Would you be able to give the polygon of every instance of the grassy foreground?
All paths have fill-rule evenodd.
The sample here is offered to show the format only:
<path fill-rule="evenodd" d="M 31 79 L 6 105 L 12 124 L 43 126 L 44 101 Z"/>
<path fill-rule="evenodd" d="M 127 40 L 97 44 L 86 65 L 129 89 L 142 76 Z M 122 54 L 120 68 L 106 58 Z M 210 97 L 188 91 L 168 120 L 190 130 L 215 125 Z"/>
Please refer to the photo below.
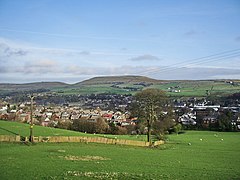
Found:
<path fill-rule="evenodd" d="M 30 126 L 29 124 L 21 123 L 17 122 L 5 121 L 0 120 L 0 135 L 18 135 L 26 137 L 29 136 Z M 74 131 L 70 131 L 62 129 L 53 128 L 34 125 L 33 132 L 35 137 L 36 136 L 86 136 L 87 134 Z"/>
<path fill-rule="evenodd" d="M 167 143 L 157 148 L 146 148 L 112 145 L 76 143 L 40 143 L 33 145 L 6 143 L 0 143 L 0 179 L 185 179 L 240 179 L 240 173 L 239 169 L 240 163 L 240 133 L 224 133 L 210 132 L 188 131 L 184 134 L 176 135 L 170 135 Z"/>
<path fill-rule="evenodd" d="M 105 134 L 107 135 L 101 134 L 91 134 L 74 131 L 67 130 L 63 129 L 54 128 L 39 126 L 35 125 L 33 129 L 33 132 L 34 136 L 79 136 L 98 137 L 113 138 L 117 137 L 119 139 L 123 139 L 141 141 L 146 141 L 146 136 L 130 135 L 113 135 Z M 29 124 L 21 123 L 17 122 L 13 122 L 0 120 L 0 135 L 19 135 L 24 137 L 28 137 L 30 133 L 29 130 L 30 127 Z"/>

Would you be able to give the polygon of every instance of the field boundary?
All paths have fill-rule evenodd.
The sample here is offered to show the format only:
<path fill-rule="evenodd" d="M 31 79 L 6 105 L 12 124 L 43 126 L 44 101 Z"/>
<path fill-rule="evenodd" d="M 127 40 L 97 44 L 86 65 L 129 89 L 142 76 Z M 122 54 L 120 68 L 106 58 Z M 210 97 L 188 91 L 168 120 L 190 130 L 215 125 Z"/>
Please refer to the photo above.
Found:
<path fill-rule="evenodd" d="M 91 143 L 113 144 L 119 145 L 123 145 L 138 146 L 145 147 L 150 146 L 150 144 L 149 142 L 141 141 L 127 140 L 114 138 L 114 139 L 109 138 L 97 137 L 93 137 L 73 136 L 49 136 L 45 137 L 43 136 L 33 137 L 35 143 L 40 142 L 58 143 L 69 142 Z M 29 141 L 28 138 L 29 137 L 14 136 L 6 135 L 0 135 L 0 142 L 25 142 Z M 155 141 L 155 142 L 151 144 L 153 146 L 157 146 L 165 143 L 163 142 L 165 141 Z"/>

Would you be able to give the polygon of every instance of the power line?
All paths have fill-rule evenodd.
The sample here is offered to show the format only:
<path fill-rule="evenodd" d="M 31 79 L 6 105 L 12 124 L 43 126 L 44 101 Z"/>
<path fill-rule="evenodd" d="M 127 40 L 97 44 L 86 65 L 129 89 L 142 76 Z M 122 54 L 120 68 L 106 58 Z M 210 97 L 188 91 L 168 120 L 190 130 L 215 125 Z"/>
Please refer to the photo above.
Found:
<path fill-rule="evenodd" d="M 198 65 L 211 62 L 219 61 L 229 59 L 229 58 L 240 57 L 240 54 L 231 56 L 227 57 L 224 57 L 216 59 L 206 61 L 193 64 L 189 64 L 181 67 L 176 67 L 169 69 L 171 68 L 167 69 L 160 70 L 160 72 L 156 72 L 156 71 L 151 73 L 151 74 L 162 73 L 168 71 L 169 71 L 185 68 L 190 67 L 194 65 L 196 65 L 194 66 Z"/>
<path fill-rule="evenodd" d="M 236 49 L 232 50 L 226 51 L 220 53 L 214 54 L 207 56 L 202 57 L 177 63 L 173 64 L 170 65 L 170 66 L 162 68 L 155 68 L 153 69 L 140 72 L 141 75 L 148 74 L 153 74 L 165 72 L 188 67 L 201 64 L 217 61 L 219 61 L 231 58 L 238 57 L 240 56 L 240 49 Z M 178 66 L 181 65 L 180 67 Z"/>
<path fill-rule="evenodd" d="M 180 68 L 178 67 L 174 67 L 177 65 L 187 66 L 187 65 L 191 64 L 195 65 L 193 64 L 201 62 L 206 62 L 212 59 L 214 59 L 225 56 L 234 54 L 238 54 L 239 52 L 228 54 L 228 53 L 236 51 L 240 51 L 240 49 L 234 49 L 236 50 L 227 51 L 220 53 L 211 55 L 198 58 L 197 58 L 190 60 L 185 61 L 178 63 L 176 63 L 162 69 L 160 70 L 166 70 L 174 68 L 174 69 L 176 68 Z M 158 68 L 154 69 L 156 70 L 152 70 L 144 71 L 144 73 L 155 71 L 157 71 L 160 69 Z M 207 60 L 204 60 L 205 59 Z"/>
<path fill-rule="evenodd" d="M 160 70 L 159 74 L 160 73 L 168 71 L 170 71 L 178 69 L 185 68 L 198 65 L 212 62 L 225 60 L 231 58 L 238 57 L 240 56 L 240 52 L 236 54 L 232 54 L 231 56 L 223 56 L 216 58 L 212 58 L 204 61 L 200 61 L 187 64 L 182 65 L 184 66 L 178 67 L 169 67 L 158 69 L 160 68 L 150 71 L 149 71 L 146 73 L 156 74 L 153 72 L 157 72 L 156 73 Z"/>

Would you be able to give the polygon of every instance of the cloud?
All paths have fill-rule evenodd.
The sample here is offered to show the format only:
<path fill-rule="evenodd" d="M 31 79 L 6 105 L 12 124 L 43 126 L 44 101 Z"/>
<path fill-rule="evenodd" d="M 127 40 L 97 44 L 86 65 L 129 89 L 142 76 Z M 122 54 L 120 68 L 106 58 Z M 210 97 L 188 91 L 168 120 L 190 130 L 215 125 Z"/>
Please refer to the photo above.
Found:
<path fill-rule="evenodd" d="M 20 48 L 15 48 L 11 47 L 4 43 L 0 43 L 0 56 L 10 57 L 13 56 L 23 56 L 27 55 L 28 52 L 27 51 Z"/>
<path fill-rule="evenodd" d="M 61 68 L 60 70 L 58 64 L 56 61 L 52 60 L 38 60 L 40 61 L 28 62 L 24 62 L 26 63 L 22 66 L 16 67 L 14 71 L 22 74 L 38 74 L 53 73 L 57 73 L 61 72 Z"/>
<path fill-rule="evenodd" d="M 87 79 L 98 76 L 103 76 L 136 75 L 140 75 L 149 77 L 157 79 L 168 80 L 189 80 L 212 79 L 225 79 L 227 78 L 231 79 L 233 78 L 240 79 L 240 69 L 234 68 L 221 68 L 199 67 L 177 68 L 173 70 L 164 71 L 165 67 L 160 66 L 156 67 L 152 66 L 124 66 L 102 67 L 80 66 L 74 64 L 66 66 L 57 66 L 56 62 L 52 60 L 43 60 L 36 63 L 34 63 L 20 67 L 10 68 L 4 67 L 0 67 L 0 82 L 8 82 L 8 80 L 14 82 L 26 82 L 41 81 L 45 80 L 49 81 L 51 80 L 58 81 L 67 82 L 71 83 L 80 81 L 83 77 L 87 77 Z M 29 81 L 26 80 L 29 79 Z"/>
<path fill-rule="evenodd" d="M 0 66 L 0 74 L 8 73 L 8 68 L 4 66 Z"/>
<path fill-rule="evenodd" d="M 53 67 L 57 65 L 57 62 L 53 60 L 39 60 L 41 61 L 31 62 L 28 64 L 26 65 L 29 67 Z"/>
<path fill-rule="evenodd" d="M 194 80 L 213 79 L 217 79 L 222 78 L 220 79 L 233 78 L 240 78 L 240 69 L 236 68 L 219 68 L 201 67 L 197 67 L 179 68 L 168 70 L 162 70 L 160 69 L 165 69 L 160 67 L 159 66 L 159 71 L 150 71 L 143 75 L 150 77 L 157 78 L 155 79 L 174 80 Z"/>
<path fill-rule="evenodd" d="M 40 47 L 36 47 L 33 45 L 25 44 L 21 42 L 13 42 L 7 39 L 1 38 L 0 36 L 0 57 L 18 57 L 30 55 L 36 56 L 43 55 L 63 56 L 70 56 L 89 55 L 91 54 L 90 51 L 83 50 L 79 49 L 75 49 L 59 48 L 52 48 Z"/>
<path fill-rule="evenodd" d="M 156 56 L 151 55 L 147 54 L 139 56 L 138 57 L 134 57 L 129 60 L 133 61 L 157 61 L 162 60 Z"/>
<path fill-rule="evenodd" d="M 103 67 L 94 67 L 80 66 L 72 65 L 65 68 L 64 73 L 69 74 L 76 75 L 89 75 L 93 76 L 106 75 L 123 75 L 130 74 L 128 75 L 135 74 L 139 74 L 137 73 L 146 70 L 146 67 L 140 66 L 121 66 Z"/>
<path fill-rule="evenodd" d="M 24 76 L 40 75 L 40 77 L 45 75 L 46 74 L 52 74 L 61 73 L 62 70 L 53 62 L 49 61 L 41 61 L 39 62 L 34 63 L 30 62 L 25 62 L 25 64 L 17 66 L 12 66 L 12 67 L 8 65 L 4 65 L 0 67 L 0 74 L 15 74 L 15 76 L 20 78 L 21 76 L 26 75 Z"/>
<path fill-rule="evenodd" d="M 33 53 L 42 53 L 50 55 L 59 56 L 70 56 L 89 55 L 91 54 L 90 51 L 85 51 L 85 50 L 83 51 L 76 49 L 53 48 L 49 48 L 35 47 L 25 47 L 27 50 L 32 52 Z"/>
<path fill-rule="evenodd" d="M 82 51 L 81 50 L 80 55 L 90 55 L 90 52 L 88 51 Z"/>

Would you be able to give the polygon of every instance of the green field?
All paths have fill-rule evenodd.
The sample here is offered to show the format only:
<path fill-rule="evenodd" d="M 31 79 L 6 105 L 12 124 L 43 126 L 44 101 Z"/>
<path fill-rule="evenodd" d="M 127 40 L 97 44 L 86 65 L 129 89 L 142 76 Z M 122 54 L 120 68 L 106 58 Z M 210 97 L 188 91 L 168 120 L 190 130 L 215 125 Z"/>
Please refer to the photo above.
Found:
<path fill-rule="evenodd" d="M 224 96 L 239 92 L 240 92 L 240 87 L 239 85 L 235 86 L 226 83 L 222 81 L 212 81 L 208 80 L 210 81 L 183 81 L 169 82 L 164 84 L 154 85 L 152 87 L 161 89 L 165 91 L 166 91 L 171 87 L 175 87 L 179 86 L 181 88 L 176 88 L 180 90 L 180 92 L 178 93 L 172 92 L 168 92 L 168 95 L 172 96 L 176 96 L 195 97 L 205 97 L 206 95 L 206 90 L 209 90 L 212 95 L 219 95 Z"/>
<path fill-rule="evenodd" d="M 63 93 L 60 94 L 93 94 L 105 93 L 128 94 L 134 94 L 138 91 L 129 91 L 126 89 L 124 89 L 124 87 L 133 88 L 138 88 L 142 89 L 149 88 L 157 88 L 167 92 L 168 96 L 185 97 L 203 97 L 207 96 L 206 92 L 207 90 L 213 95 L 224 96 L 239 92 L 240 92 L 240 85 L 236 85 L 234 86 L 230 84 L 223 81 L 220 81 L 207 80 L 203 81 L 168 81 L 160 83 L 154 83 L 154 84 L 147 87 L 145 87 L 129 82 L 122 84 L 117 87 L 112 87 L 111 88 L 112 84 L 100 84 L 94 85 L 92 84 L 79 86 L 79 87 L 75 86 L 74 88 L 70 87 L 63 88 L 59 89 L 52 89 L 53 92 L 58 92 L 59 90 Z M 180 92 L 170 92 L 169 88 L 172 87 L 172 89 L 180 90 Z M 174 87 L 179 87 L 177 88 Z"/>
<path fill-rule="evenodd" d="M 29 136 L 29 131 L 30 125 L 28 124 L 15 122 L 5 121 L 0 121 L 0 135 L 16 135 L 25 136 L 23 137 Z M 87 134 L 74 131 L 70 131 L 62 129 L 52 128 L 48 127 L 44 127 L 35 125 L 33 129 L 34 136 L 84 136 L 89 135 L 91 134 Z"/>
<path fill-rule="evenodd" d="M 53 82 L 41 82 L 37 83 L 17 84 L 0 84 L 0 96 L 8 96 L 12 94 L 21 93 L 32 92 L 32 90 L 46 89 L 49 94 L 49 92 L 60 95 L 71 95 L 75 94 L 80 95 L 105 93 L 116 94 L 135 94 L 136 92 L 145 88 L 158 88 L 167 92 L 168 95 L 174 97 L 207 97 L 206 91 L 210 91 L 208 95 L 210 94 L 214 96 L 225 96 L 230 95 L 234 93 L 240 92 L 240 80 L 157 80 L 141 76 L 109 76 L 107 77 L 98 77 L 92 78 L 88 80 L 74 84 L 69 84 Z M 171 90 L 180 90 L 180 92 L 171 92 Z M 229 83 L 231 81 L 234 83 Z"/>
<path fill-rule="evenodd" d="M 185 179 L 240 179 L 240 173 L 239 169 L 240 163 L 240 134 L 236 133 L 199 131 L 187 131 L 186 133 L 178 135 L 169 135 L 167 143 L 156 148 L 146 148 L 126 146 L 98 144 L 91 143 L 87 144 L 83 143 L 40 143 L 32 145 L 28 145 L 19 143 L 0 143 L 0 179 Z"/>
<path fill-rule="evenodd" d="M 40 126 L 35 125 L 33 129 L 33 135 L 36 136 L 83 136 L 98 137 L 113 138 L 117 137 L 119 139 L 126 139 L 131 140 L 144 141 L 146 140 L 146 136 L 145 135 L 141 136 L 135 135 L 113 135 L 105 134 L 107 135 L 99 134 L 91 134 L 73 131 L 55 128 L 46 127 Z M 29 128 L 30 128 L 29 124 L 22 123 L 16 122 L 4 121 L 0 120 L 0 135 L 19 135 L 25 137 L 29 136 L 30 132 Z"/>
<path fill-rule="evenodd" d="M 58 88 L 51 90 L 54 92 L 56 92 L 60 94 L 70 95 L 73 94 L 79 94 L 83 95 L 88 94 L 96 94 L 105 93 L 120 94 L 124 94 L 129 93 L 126 90 L 117 88 L 111 87 L 111 85 L 107 84 L 103 85 L 86 85 L 76 88 L 68 88 L 70 87 L 64 88 L 58 89 Z"/>

